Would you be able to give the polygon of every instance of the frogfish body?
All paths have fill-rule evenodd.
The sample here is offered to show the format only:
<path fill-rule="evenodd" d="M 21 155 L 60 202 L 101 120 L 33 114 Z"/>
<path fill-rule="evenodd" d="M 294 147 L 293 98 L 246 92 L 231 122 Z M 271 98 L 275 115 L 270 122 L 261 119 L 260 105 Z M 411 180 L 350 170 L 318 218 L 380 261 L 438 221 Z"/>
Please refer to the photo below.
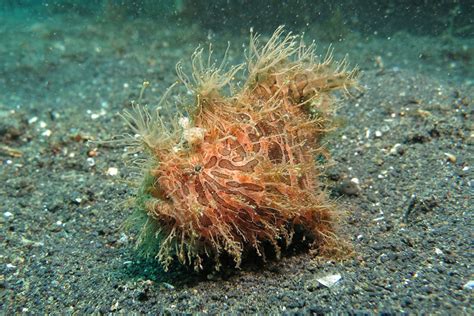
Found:
<path fill-rule="evenodd" d="M 129 121 L 141 138 L 141 145 L 152 162 L 147 164 L 145 180 L 139 195 L 138 211 L 142 216 L 142 233 L 139 240 L 149 254 L 153 255 L 167 268 L 175 257 L 180 263 L 202 269 L 203 260 L 211 258 L 218 270 L 223 255 L 231 257 L 238 268 L 245 254 L 263 256 L 270 245 L 278 258 L 281 248 L 291 246 L 296 230 L 321 251 L 335 246 L 334 207 L 321 188 L 319 180 L 322 166 L 315 161 L 317 156 L 330 157 L 322 142 L 323 137 L 332 126 L 331 121 L 334 99 L 330 94 L 335 90 L 345 91 L 355 84 L 356 71 L 347 71 L 345 61 L 333 62 L 330 54 L 321 62 L 316 61 L 312 45 L 307 47 L 295 41 L 296 37 L 288 34 L 284 37 L 282 28 L 278 28 L 265 45 L 259 45 L 258 36 L 252 36 L 247 57 L 248 79 L 237 93 L 231 88 L 233 79 L 243 65 L 224 70 L 225 61 L 218 67 L 203 62 L 201 49 L 193 55 L 193 81 L 177 67 L 181 81 L 196 97 L 189 117 L 180 117 L 174 131 L 169 131 L 159 117 L 138 110 L 139 115 L 129 113 Z"/>

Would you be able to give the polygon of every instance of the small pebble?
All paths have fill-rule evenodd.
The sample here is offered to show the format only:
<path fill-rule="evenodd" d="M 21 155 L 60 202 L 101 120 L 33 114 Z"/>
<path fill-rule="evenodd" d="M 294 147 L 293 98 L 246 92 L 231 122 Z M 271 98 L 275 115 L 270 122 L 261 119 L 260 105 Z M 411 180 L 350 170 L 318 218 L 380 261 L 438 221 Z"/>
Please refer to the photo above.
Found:
<path fill-rule="evenodd" d="M 454 164 L 455 162 L 456 164 L 457 159 L 455 155 L 448 153 L 444 153 L 444 154 L 447 158 L 448 161 Z"/>
<path fill-rule="evenodd" d="M 331 287 L 335 284 L 342 278 L 341 275 L 342 274 L 334 274 L 332 275 L 328 275 L 321 278 L 318 278 L 317 281 L 321 284 L 329 288 L 330 287 Z"/>
<path fill-rule="evenodd" d="M 95 160 L 92 158 L 90 157 L 86 159 L 88 166 L 93 167 L 95 164 Z"/>
<path fill-rule="evenodd" d="M 118 168 L 114 167 L 109 167 L 107 170 L 107 175 L 114 176 L 118 175 Z"/>
<path fill-rule="evenodd" d="M 54 111 L 50 111 L 49 114 L 51 120 L 54 121 L 61 117 L 61 115 L 57 112 L 53 110 Z"/>
<path fill-rule="evenodd" d="M 164 282 L 162 283 L 165 288 L 169 290 L 173 290 L 176 288 L 173 286 L 174 285 Z"/>
<path fill-rule="evenodd" d="M 100 112 L 97 113 L 87 112 L 92 114 L 90 116 L 92 120 L 95 120 L 102 116 L 106 115 L 107 113 L 108 112 L 104 109 L 101 109 Z"/>
<path fill-rule="evenodd" d="M 401 148 L 401 144 L 399 143 L 396 144 L 391 148 L 389 153 L 392 155 L 398 154 L 400 153 L 399 149 Z"/>
<path fill-rule="evenodd" d="M 474 280 L 470 280 L 465 284 L 463 285 L 463 289 L 471 290 L 474 289 Z"/>
<path fill-rule="evenodd" d="M 339 192 L 340 193 L 344 195 L 351 196 L 358 196 L 361 190 L 356 181 L 350 180 L 352 181 L 343 181 L 337 188 Z"/>
<path fill-rule="evenodd" d="M 30 124 L 30 125 L 34 123 L 38 120 L 38 117 L 34 116 L 36 117 L 33 117 L 28 120 L 28 124 Z"/>
<path fill-rule="evenodd" d="M 13 217 L 13 213 L 12 213 L 8 211 L 6 212 L 5 213 L 4 211 L 3 216 L 8 219 L 9 218 Z"/>
<path fill-rule="evenodd" d="M 93 150 L 89 150 L 87 153 L 87 156 L 90 157 L 96 157 L 98 154 L 98 150 L 96 149 L 91 149 Z"/>
<path fill-rule="evenodd" d="M 118 241 L 118 243 L 123 244 L 124 244 L 128 241 L 128 237 L 125 233 L 121 233 L 120 237 Z"/>

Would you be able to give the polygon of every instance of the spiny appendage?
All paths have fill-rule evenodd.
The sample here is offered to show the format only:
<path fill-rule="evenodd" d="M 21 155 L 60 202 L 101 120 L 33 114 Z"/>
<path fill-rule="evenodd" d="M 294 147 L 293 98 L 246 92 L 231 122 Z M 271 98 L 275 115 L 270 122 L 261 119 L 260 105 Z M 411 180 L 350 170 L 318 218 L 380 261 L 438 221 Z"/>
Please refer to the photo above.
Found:
<path fill-rule="evenodd" d="M 290 104 L 300 106 L 312 113 L 322 113 L 327 116 L 334 101 L 330 93 L 336 90 L 340 90 L 349 95 L 348 88 L 357 86 L 356 79 L 358 72 L 357 66 L 350 71 L 346 57 L 340 61 L 334 61 L 332 48 L 328 49 L 326 56 L 319 62 L 315 56 L 315 46 L 314 42 L 307 47 L 302 40 L 298 45 L 295 37 L 289 33 L 285 37 L 281 37 L 282 28 L 278 28 L 272 37 L 264 47 L 259 49 L 257 43 L 259 37 L 251 37 L 250 52 L 248 59 L 249 76 L 244 93 L 267 100 L 277 99 L 282 100 L 288 100 Z"/>

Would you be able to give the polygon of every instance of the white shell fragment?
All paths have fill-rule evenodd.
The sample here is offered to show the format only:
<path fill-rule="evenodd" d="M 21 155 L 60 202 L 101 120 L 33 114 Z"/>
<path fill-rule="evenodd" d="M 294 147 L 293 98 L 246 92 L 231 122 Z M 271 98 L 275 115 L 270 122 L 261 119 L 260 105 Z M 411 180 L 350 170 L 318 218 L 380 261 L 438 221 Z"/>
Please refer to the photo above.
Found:
<path fill-rule="evenodd" d="M 470 280 L 465 284 L 463 285 L 463 289 L 471 290 L 474 289 L 474 280 Z"/>
<path fill-rule="evenodd" d="M 318 278 L 317 281 L 321 284 L 329 288 L 333 286 L 335 284 L 342 278 L 341 275 L 342 274 L 335 274 L 331 275 L 328 275 L 321 278 Z"/>
<path fill-rule="evenodd" d="M 114 176 L 118 175 L 118 168 L 114 167 L 109 167 L 106 172 L 108 174 L 106 175 Z"/>
<path fill-rule="evenodd" d="M 448 161 L 452 163 L 456 163 L 457 159 L 456 156 L 450 153 L 446 153 L 446 151 L 444 154 L 447 158 Z"/>

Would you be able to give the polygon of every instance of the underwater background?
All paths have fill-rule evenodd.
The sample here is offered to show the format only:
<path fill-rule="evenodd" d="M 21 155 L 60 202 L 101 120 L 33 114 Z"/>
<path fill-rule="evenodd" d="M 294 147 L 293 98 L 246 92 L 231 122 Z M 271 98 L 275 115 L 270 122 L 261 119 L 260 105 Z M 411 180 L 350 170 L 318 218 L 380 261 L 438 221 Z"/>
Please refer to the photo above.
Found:
<path fill-rule="evenodd" d="M 0 201 L 0 313 L 169 313 L 279 313 L 384 312 L 474 314 L 472 261 L 474 126 L 472 101 L 474 94 L 474 3 L 470 1 L 244 1 L 217 1 L 179 0 L 156 1 L 92 0 L 88 1 L 0 0 Z M 346 58 L 361 69 L 360 90 L 339 102 L 337 113 L 338 128 L 326 139 L 334 163 L 322 177 L 325 189 L 346 213 L 341 223 L 341 233 L 354 248 L 355 256 L 343 261 L 323 260 L 305 251 L 295 250 L 280 260 L 243 265 L 241 269 L 198 274 L 179 267 L 166 273 L 155 261 L 142 259 L 134 250 L 135 235 L 123 230 L 123 224 L 134 208 L 129 201 L 135 192 L 133 170 L 127 166 L 123 144 L 101 142 L 131 132 L 119 114 L 137 100 L 152 107 L 157 104 L 169 85 L 176 81 L 175 64 L 180 61 L 189 69 L 190 57 L 196 48 L 212 46 L 216 57 L 223 56 L 229 42 L 229 63 L 242 63 L 251 28 L 266 40 L 280 24 L 308 41 L 316 40 L 317 52 L 323 56 L 331 44 L 336 59 Z M 151 83 L 143 96 L 140 92 L 144 81 Z"/>

